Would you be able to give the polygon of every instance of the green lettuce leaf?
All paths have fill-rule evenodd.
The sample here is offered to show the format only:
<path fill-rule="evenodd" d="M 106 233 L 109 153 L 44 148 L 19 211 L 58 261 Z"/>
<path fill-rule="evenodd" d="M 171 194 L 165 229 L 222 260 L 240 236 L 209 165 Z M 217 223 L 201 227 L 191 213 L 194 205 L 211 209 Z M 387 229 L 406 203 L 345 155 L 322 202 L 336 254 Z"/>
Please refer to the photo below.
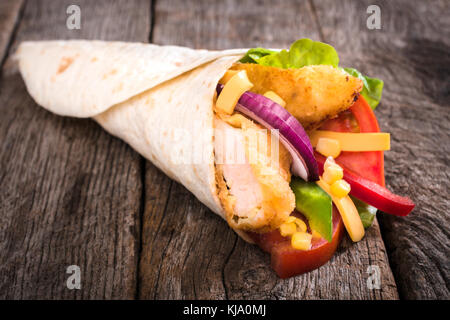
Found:
<path fill-rule="evenodd" d="M 334 67 L 338 67 L 339 59 L 337 52 L 331 45 L 305 38 L 295 41 L 291 46 L 289 50 L 275 51 L 262 48 L 258 48 L 250 49 L 240 62 L 245 63 L 254 63 L 262 65 L 287 69 L 288 68 L 299 68 L 310 65 L 330 65 Z M 365 76 L 355 69 L 351 68 L 342 68 L 350 75 L 357 77 L 363 81 L 364 86 L 361 93 L 373 110 L 378 105 L 381 99 L 383 86 L 384 84 L 382 80 Z"/>
<path fill-rule="evenodd" d="M 277 52 L 272 50 L 261 48 L 254 48 L 249 50 L 248 50 L 246 54 L 240 61 L 240 62 L 245 63 L 257 63 L 258 60 L 263 57 Z"/>
<path fill-rule="evenodd" d="M 372 225 L 378 209 L 356 198 L 351 196 L 351 198 L 353 201 L 357 209 L 364 227 L 366 229 L 370 227 Z"/>
<path fill-rule="evenodd" d="M 294 42 L 291 46 L 289 51 L 285 50 L 278 52 L 273 52 L 256 59 L 254 59 L 257 64 L 268 66 L 272 66 L 286 69 L 289 68 L 299 68 L 310 65 L 317 65 L 321 64 L 330 65 L 337 67 L 339 62 L 338 54 L 333 47 L 327 44 L 309 39 L 301 39 Z"/>
<path fill-rule="evenodd" d="M 377 78 L 372 78 L 362 75 L 360 72 L 353 68 L 343 68 L 349 74 L 362 80 L 364 85 L 363 89 L 361 93 L 362 95 L 370 105 L 374 110 L 379 103 L 381 99 L 383 86 L 384 86 L 384 82 Z"/>

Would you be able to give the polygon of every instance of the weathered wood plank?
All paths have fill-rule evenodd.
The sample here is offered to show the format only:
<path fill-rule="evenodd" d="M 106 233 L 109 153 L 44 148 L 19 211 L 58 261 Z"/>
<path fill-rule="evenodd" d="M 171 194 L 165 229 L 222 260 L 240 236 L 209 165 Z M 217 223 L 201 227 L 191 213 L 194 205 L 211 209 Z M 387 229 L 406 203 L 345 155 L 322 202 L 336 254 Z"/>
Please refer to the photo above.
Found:
<path fill-rule="evenodd" d="M 5 0 L 0 2 L 0 66 L 4 60 L 9 43 L 13 35 L 14 27 L 20 19 L 20 10 L 23 4 L 23 0 Z"/>
<path fill-rule="evenodd" d="M 337 47 L 343 66 L 352 66 L 369 75 L 381 78 L 386 82 L 382 102 L 376 111 L 382 130 L 390 132 L 392 139 L 392 150 L 385 153 L 387 186 L 396 193 L 407 195 L 418 205 L 411 215 L 404 219 L 384 214 L 378 214 L 389 256 L 401 297 L 411 299 L 450 299 L 450 255 L 448 221 L 450 217 L 449 182 L 450 149 L 449 78 L 450 54 L 450 7 L 448 1 L 376 1 L 381 10 L 381 30 L 368 30 L 366 26 L 367 8 L 374 1 L 313 1 L 325 40 Z"/>
<path fill-rule="evenodd" d="M 0 297 L 19 299 L 132 298 L 136 296 L 137 268 L 140 233 L 140 218 L 142 187 L 142 162 L 140 156 L 124 143 L 109 135 L 91 120 L 65 118 L 53 115 L 35 104 L 26 91 L 24 84 L 13 63 L 6 63 L 1 83 L 0 100 L 1 119 L 0 124 L 0 180 L 2 187 L 0 195 Z M 57 1 L 45 0 L 27 2 L 13 48 L 24 40 L 81 38 L 138 41 L 147 41 L 150 25 L 150 1 Z M 71 4 L 78 4 L 81 8 L 81 30 L 67 30 L 66 25 L 66 8 Z M 66 268 L 70 265 L 78 265 L 81 269 L 81 290 L 69 290 L 66 286 Z"/>
<path fill-rule="evenodd" d="M 146 206 L 143 222 L 143 247 L 140 268 L 140 298 L 174 299 L 211 298 L 248 299 L 311 299 L 315 298 L 332 299 L 394 299 L 398 297 L 394 280 L 388 265 L 385 250 L 377 224 L 368 232 L 366 238 L 358 244 L 353 244 L 346 238 L 332 261 L 325 266 L 308 274 L 282 281 L 271 271 L 269 263 L 270 257 L 257 248 L 244 242 L 229 229 L 226 223 L 203 206 L 179 184 L 172 182 L 149 164 L 146 172 Z M 275 3 L 271 1 L 224 1 L 217 2 L 199 1 L 194 4 L 183 1 L 157 1 L 152 41 L 161 44 L 174 44 L 200 48 L 219 49 L 248 46 L 285 47 L 300 37 L 319 38 L 320 34 L 309 2 L 287 1 Z M 369 275 L 365 272 L 370 264 L 379 266 L 381 273 L 381 290 L 369 290 L 365 284 Z M 164 198 L 158 198 L 162 193 Z"/>

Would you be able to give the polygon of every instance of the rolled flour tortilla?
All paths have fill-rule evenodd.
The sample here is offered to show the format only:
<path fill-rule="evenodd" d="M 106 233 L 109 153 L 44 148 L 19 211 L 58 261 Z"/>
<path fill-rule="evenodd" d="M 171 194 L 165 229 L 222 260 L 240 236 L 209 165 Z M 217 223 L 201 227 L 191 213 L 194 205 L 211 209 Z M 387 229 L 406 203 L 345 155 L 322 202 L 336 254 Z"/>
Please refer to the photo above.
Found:
<path fill-rule="evenodd" d="M 182 184 L 215 213 L 225 219 L 225 214 L 219 199 L 215 176 L 214 151 L 213 102 L 217 83 L 229 67 L 243 56 L 248 49 L 218 51 L 196 50 L 182 47 L 135 43 L 75 40 L 77 41 L 64 41 L 23 42 L 18 49 L 16 55 L 21 73 L 29 93 L 39 105 L 56 114 L 83 118 L 92 117 L 108 132 L 122 139 L 171 178 Z M 244 232 L 234 230 L 246 240 L 251 241 Z"/>

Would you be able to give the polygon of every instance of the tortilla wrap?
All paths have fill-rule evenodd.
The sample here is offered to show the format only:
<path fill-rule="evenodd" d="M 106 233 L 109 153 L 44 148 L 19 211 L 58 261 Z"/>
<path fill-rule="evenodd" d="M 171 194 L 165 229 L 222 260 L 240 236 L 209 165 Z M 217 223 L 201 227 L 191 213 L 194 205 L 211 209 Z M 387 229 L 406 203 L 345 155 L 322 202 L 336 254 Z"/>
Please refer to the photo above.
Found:
<path fill-rule="evenodd" d="M 289 152 L 280 152 L 279 160 L 277 165 L 265 160 L 268 155 L 255 149 L 246 142 L 254 123 L 236 130 L 231 130 L 223 136 L 229 138 L 238 137 L 239 144 L 233 147 L 221 140 L 219 131 L 228 127 L 214 124 L 215 115 L 224 119 L 214 108 L 217 83 L 231 66 L 245 71 L 253 85 L 252 90 L 262 94 L 274 88 L 286 104 L 285 108 L 306 128 L 314 129 L 324 121 L 349 108 L 362 89 L 362 81 L 349 75 L 342 70 L 328 65 L 314 65 L 296 69 L 286 69 L 248 64 L 234 64 L 246 53 L 247 49 L 217 51 L 197 50 L 182 47 L 119 42 L 85 41 L 71 41 L 23 42 L 17 52 L 19 67 L 30 95 L 43 107 L 57 114 L 78 117 L 92 117 L 111 134 L 121 138 L 170 177 L 182 184 L 215 213 L 225 219 L 233 229 L 264 232 L 276 229 L 295 209 L 295 196 L 289 185 L 291 174 Z M 215 163 L 215 152 L 222 147 L 233 153 L 240 150 L 242 154 L 255 152 L 260 160 L 251 164 Z"/>
<path fill-rule="evenodd" d="M 16 52 L 20 71 L 30 94 L 39 105 L 56 114 L 83 118 L 92 117 L 108 132 L 122 139 L 171 178 L 182 184 L 215 213 L 225 219 L 224 211 L 219 200 L 215 176 L 214 151 L 213 102 L 217 83 L 229 67 L 243 56 L 247 49 L 242 49 L 219 51 L 197 50 L 182 47 L 135 43 L 91 41 L 66 41 L 23 42 Z M 236 230 L 246 241 L 250 240 L 243 231 Z"/>

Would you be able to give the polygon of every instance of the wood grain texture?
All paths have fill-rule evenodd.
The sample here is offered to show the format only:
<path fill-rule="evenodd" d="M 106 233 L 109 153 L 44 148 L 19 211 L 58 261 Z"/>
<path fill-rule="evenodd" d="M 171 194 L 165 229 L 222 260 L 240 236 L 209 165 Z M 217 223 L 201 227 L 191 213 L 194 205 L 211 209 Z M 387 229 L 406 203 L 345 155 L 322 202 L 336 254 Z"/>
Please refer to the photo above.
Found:
<path fill-rule="evenodd" d="M 8 45 L 12 39 L 13 35 L 14 28 L 16 24 L 20 19 L 20 11 L 25 0 L 4 0 L 0 2 L 0 67 L 3 62 L 7 52 Z"/>
<path fill-rule="evenodd" d="M 121 141 L 109 135 L 91 120 L 74 119 L 55 116 L 36 105 L 26 91 L 24 84 L 13 63 L 5 63 L 0 90 L 0 139 L 0 180 L 2 187 L 0 195 L 0 298 L 27 299 L 88 299 L 134 298 L 136 294 L 137 267 L 140 235 L 140 220 L 142 185 L 142 161 L 138 154 Z M 46 1 L 27 1 L 12 50 L 23 40 L 84 38 L 92 39 L 147 41 L 150 24 L 149 18 L 150 6 L 149 1 L 94 1 Z M 81 30 L 67 30 L 66 25 L 66 9 L 69 4 L 78 4 L 81 8 Z M 81 290 L 69 290 L 66 286 L 66 268 L 73 264 L 81 267 Z"/>
<path fill-rule="evenodd" d="M 279 280 L 270 269 L 268 255 L 238 238 L 221 219 L 208 210 L 183 187 L 172 181 L 119 140 L 108 135 L 92 121 L 57 117 L 37 106 L 28 95 L 12 60 L 7 59 L 0 80 L 0 183 L 0 298 L 34 298 L 71 299 L 75 298 L 210 299 L 313 299 L 397 299 L 398 295 L 377 222 L 362 242 L 353 245 L 347 237 L 330 263 L 310 273 L 287 280 Z M 10 57 L 20 41 L 75 38 L 140 41 L 152 40 L 156 43 L 184 45 L 197 48 L 221 49 L 246 46 L 285 47 L 301 36 L 321 39 L 334 45 L 340 54 L 342 65 L 355 67 L 365 73 L 386 80 L 383 101 L 376 112 L 382 128 L 392 133 L 392 151 L 386 153 L 386 173 L 388 186 L 395 192 L 409 195 L 419 206 L 407 219 L 378 214 L 401 298 L 449 298 L 449 233 L 445 223 L 449 217 L 450 202 L 448 195 L 450 157 L 449 76 L 450 16 L 448 1 L 419 2 L 415 1 L 376 1 L 382 11 L 382 29 L 369 31 L 366 27 L 368 1 L 222 1 L 158 1 L 152 17 L 151 1 L 67 1 L 36 0 L 26 2 L 23 13 L 19 14 L 21 1 L 1 1 L 0 6 L 0 57 L 5 56 L 10 39 L 15 39 L 9 51 Z M 67 30 L 66 25 L 66 9 L 69 4 L 79 4 L 82 12 L 82 30 Z M 82 289 L 71 291 L 66 288 L 66 266 L 78 264 L 82 271 Z M 368 265 L 379 265 L 382 277 L 380 290 L 369 290 L 366 285 Z M 10 38 L 17 20 L 18 26 L 15 36 Z"/>
<path fill-rule="evenodd" d="M 409 299 L 450 299 L 450 247 L 448 221 L 450 217 L 449 180 L 450 152 L 450 5 L 448 1 L 376 1 L 381 10 L 381 30 L 367 30 L 366 25 L 366 7 L 374 1 L 331 1 L 313 1 L 318 20 L 325 40 L 336 47 L 340 55 L 342 65 L 356 67 L 363 73 L 383 79 L 385 83 L 382 102 L 375 111 L 382 130 L 391 132 L 392 150 L 385 153 L 385 164 L 387 184 L 392 191 L 408 196 L 415 201 L 416 207 L 409 217 L 401 218 L 382 214 L 378 214 L 389 256 L 401 297 Z M 344 17 L 335 12 L 347 12 Z"/>
<path fill-rule="evenodd" d="M 387 261 L 386 253 L 377 222 L 369 231 L 365 239 L 355 245 L 346 237 L 332 261 L 319 269 L 304 275 L 285 280 L 280 280 L 270 268 L 270 257 L 255 246 L 246 243 L 235 235 L 224 221 L 204 207 L 183 187 L 165 177 L 147 162 L 146 179 L 146 203 L 143 224 L 143 243 L 139 277 L 140 281 L 140 299 L 213 299 L 217 298 L 244 299 L 398 299 L 395 283 Z M 184 1 L 157 1 L 152 41 L 159 44 L 175 44 L 198 48 L 221 49 L 239 47 L 285 47 L 298 38 L 303 36 L 318 39 L 320 34 L 310 3 L 303 1 L 284 1 L 276 3 L 272 1 L 199 1 L 188 3 Z M 369 290 L 366 284 L 368 276 L 366 272 L 369 265 L 379 265 L 381 273 L 381 290 Z"/>

